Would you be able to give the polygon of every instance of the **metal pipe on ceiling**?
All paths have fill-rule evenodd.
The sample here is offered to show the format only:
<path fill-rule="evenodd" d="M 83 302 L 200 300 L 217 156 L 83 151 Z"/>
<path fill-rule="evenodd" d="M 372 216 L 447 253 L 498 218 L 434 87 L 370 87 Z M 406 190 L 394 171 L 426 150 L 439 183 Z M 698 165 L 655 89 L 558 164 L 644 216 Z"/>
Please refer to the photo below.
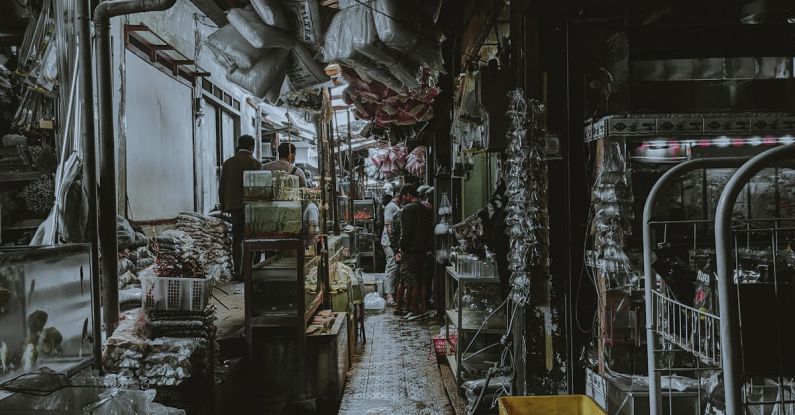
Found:
<path fill-rule="evenodd" d="M 96 35 L 96 49 L 98 85 L 99 136 L 101 145 L 100 202 L 99 243 L 102 254 L 102 274 L 103 290 L 102 294 L 104 310 L 103 319 L 107 336 L 111 335 L 117 324 L 119 315 L 118 298 L 118 260 L 117 255 L 118 247 L 116 231 L 117 196 L 115 150 L 116 152 L 113 123 L 112 78 L 112 57 L 110 33 L 110 18 L 119 16 L 144 12 L 166 10 L 175 5 L 177 0 L 108 0 L 101 3 L 95 8 L 93 18 Z"/>

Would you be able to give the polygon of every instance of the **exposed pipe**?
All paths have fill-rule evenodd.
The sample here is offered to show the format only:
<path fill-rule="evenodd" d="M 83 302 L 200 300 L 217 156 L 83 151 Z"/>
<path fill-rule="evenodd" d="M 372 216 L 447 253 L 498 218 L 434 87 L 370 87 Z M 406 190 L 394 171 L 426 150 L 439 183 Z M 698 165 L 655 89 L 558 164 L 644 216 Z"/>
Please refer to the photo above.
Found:
<path fill-rule="evenodd" d="M 667 188 L 671 181 L 690 171 L 707 168 L 737 168 L 750 159 L 746 157 L 726 157 L 689 160 L 679 164 L 666 171 L 655 183 L 648 195 L 644 206 L 642 226 L 643 226 L 643 258 L 645 282 L 645 307 L 647 346 L 647 361 L 649 377 L 649 415 L 657 415 L 662 413 L 662 396 L 660 378 L 656 371 L 655 354 L 656 336 L 654 323 L 655 319 L 652 290 L 656 285 L 655 273 L 652 268 L 652 251 L 653 245 L 651 224 L 653 207 L 658 195 Z"/>
<path fill-rule="evenodd" d="M 90 0 L 77 0 L 76 13 L 79 26 L 78 38 L 79 46 L 79 72 L 81 113 L 83 160 L 83 185 L 87 192 L 88 206 L 88 212 L 86 234 L 91 246 L 91 283 L 93 316 L 92 321 L 93 348 L 96 368 L 102 373 L 101 354 L 102 339 L 101 330 L 101 303 L 98 228 L 96 170 L 96 144 L 94 118 L 93 87 L 92 70 L 92 53 L 90 27 Z"/>
<path fill-rule="evenodd" d="M 119 310 L 118 305 L 118 260 L 117 256 L 118 246 L 116 232 L 117 199 L 115 145 L 113 121 L 112 82 L 110 28 L 110 21 L 112 17 L 144 12 L 166 10 L 174 6 L 177 0 L 110 0 L 100 3 L 95 9 L 93 18 L 96 34 L 96 45 L 98 86 L 99 134 L 101 145 L 100 210 L 99 240 L 102 254 L 103 298 L 104 311 L 103 318 L 107 335 L 111 335 L 118 321 Z"/>
<path fill-rule="evenodd" d="M 761 153 L 751 159 L 736 171 L 725 187 L 718 202 L 715 220 L 715 236 L 717 271 L 718 300 L 720 320 L 721 357 L 723 370 L 725 397 L 725 413 L 732 415 L 741 414 L 741 391 L 742 383 L 740 373 L 740 336 L 737 297 L 731 295 L 731 289 L 734 285 L 731 260 L 731 224 L 733 208 L 739 193 L 752 177 L 764 168 L 785 160 L 795 159 L 795 143 L 774 148 Z"/>

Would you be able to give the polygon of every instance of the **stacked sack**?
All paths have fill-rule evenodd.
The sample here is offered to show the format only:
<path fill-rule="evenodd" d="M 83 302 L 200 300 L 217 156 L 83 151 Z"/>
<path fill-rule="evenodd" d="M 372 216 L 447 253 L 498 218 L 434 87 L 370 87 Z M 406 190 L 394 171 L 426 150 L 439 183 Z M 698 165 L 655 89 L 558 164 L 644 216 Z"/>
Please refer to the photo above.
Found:
<path fill-rule="evenodd" d="M 229 23 L 208 37 L 205 43 L 220 63 L 228 68 L 226 78 L 258 97 L 274 103 L 278 97 L 284 80 L 287 76 L 294 91 L 316 86 L 329 80 L 321 65 L 314 58 L 314 50 L 319 47 L 323 36 L 320 27 L 319 7 L 316 0 L 254 0 L 244 8 L 232 8 L 227 15 Z"/>
<path fill-rule="evenodd" d="M 141 316 L 140 310 L 126 314 L 121 320 L 111 336 L 106 341 L 103 347 L 102 360 L 104 369 L 110 373 L 115 373 L 122 377 L 133 380 L 138 378 L 137 373 L 143 366 L 144 357 L 148 348 L 146 334 L 146 327 Z"/>
<path fill-rule="evenodd" d="M 154 339 L 149 341 L 150 351 L 146 356 L 141 374 L 141 381 L 145 380 L 152 384 L 176 385 L 188 377 L 211 373 L 216 328 L 214 324 L 216 311 L 214 306 L 207 306 L 203 311 L 149 310 L 147 327 L 151 332 Z"/>
<path fill-rule="evenodd" d="M 199 251 L 199 259 L 204 268 L 203 274 L 210 278 L 221 281 L 231 280 L 232 270 L 232 238 L 231 225 L 223 220 L 191 212 L 181 212 L 177 218 L 177 229 L 185 233 L 194 240 L 194 245 Z"/>
<path fill-rule="evenodd" d="M 440 1 L 399 0 L 347 0 L 339 2 L 340 11 L 335 16 L 325 36 L 325 42 L 321 51 L 323 61 L 338 63 L 349 85 L 344 94 L 346 103 L 356 105 L 357 117 L 375 121 L 377 126 L 410 125 L 433 118 L 432 102 L 439 91 L 435 85 L 439 72 L 444 71 L 440 43 L 441 39 L 434 27 L 438 14 Z"/>
<path fill-rule="evenodd" d="M 161 277 L 203 277 L 203 267 L 201 266 L 200 253 L 193 239 L 186 232 L 179 230 L 167 230 L 152 239 L 151 244 L 152 249 L 156 254 L 156 274 Z"/>

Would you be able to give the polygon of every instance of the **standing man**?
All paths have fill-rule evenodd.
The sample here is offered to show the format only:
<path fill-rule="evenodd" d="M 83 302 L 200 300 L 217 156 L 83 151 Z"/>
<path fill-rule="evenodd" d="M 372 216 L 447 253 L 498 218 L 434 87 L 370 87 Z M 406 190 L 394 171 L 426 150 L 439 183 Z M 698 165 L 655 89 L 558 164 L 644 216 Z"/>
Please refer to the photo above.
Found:
<path fill-rule="evenodd" d="M 250 135 L 242 135 L 238 140 L 237 151 L 235 155 L 224 161 L 221 171 L 219 190 L 219 198 L 222 211 L 230 214 L 233 230 L 233 251 L 235 274 L 240 279 L 242 257 L 242 243 L 245 220 L 243 201 L 243 181 L 244 171 L 262 169 L 262 164 L 253 157 L 253 153 L 255 145 L 255 139 Z"/>
<path fill-rule="evenodd" d="M 280 144 L 278 147 L 278 160 L 264 164 L 264 169 L 274 171 L 284 171 L 290 174 L 298 176 L 299 180 L 299 186 L 303 188 L 307 187 L 305 172 L 300 168 L 294 165 L 296 154 L 296 148 L 294 144 L 286 142 Z"/>
<path fill-rule="evenodd" d="M 427 317 L 427 310 L 426 306 L 428 293 L 426 281 L 427 275 L 426 270 L 426 256 L 431 249 L 432 233 L 432 228 L 429 224 L 428 209 L 419 203 L 419 196 L 416 186 L 409 184 L 405 184 L 400 192 L 404 207 L 401 213 L 400 253 L 397 257 L 401 264 L 400 268 L 401 280 L 406 287 L 409 312 L 404 318 L 413 320 Z"/>
<path fill-rule="evenodd" d="M 384 228 L 381 239 L 381 243 L 386 257 L 385 275 L 385 283 L 384 289 L 387 295 L 387 304 L 392 306 L 396 304 L 393 296 L 396 288 L 396 274 L 398 270 L 398 266 L 395 259 L 395 250 L 398 246 L 393 246 L 390 241 L 390 237 L 395 219 L 397 214 L 400 210 L 401 197 L 395 196 L 386 205 L 383 212 Z"/>

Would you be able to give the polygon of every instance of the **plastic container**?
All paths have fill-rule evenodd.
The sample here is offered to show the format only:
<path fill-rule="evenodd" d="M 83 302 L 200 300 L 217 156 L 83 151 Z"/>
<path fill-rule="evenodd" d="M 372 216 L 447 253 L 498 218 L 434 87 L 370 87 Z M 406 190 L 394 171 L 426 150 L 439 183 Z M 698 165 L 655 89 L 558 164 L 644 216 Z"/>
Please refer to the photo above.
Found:
<path fill-rule="evenodd" d="M 561 395 L 559 396 L 506 397 L 499 398 L 499 415 L 505 415 L 608 415 L 596 403 L 587 396 L 583 395 Z"/>
<path fill-rule="evenodd" d="M 142 298 L 143 309 L 151 310 L 203 311 L 208 303 L 212 288 L 212 278 L 185 278 L 163 277 L 151 277 L 141 276 Z"/>

